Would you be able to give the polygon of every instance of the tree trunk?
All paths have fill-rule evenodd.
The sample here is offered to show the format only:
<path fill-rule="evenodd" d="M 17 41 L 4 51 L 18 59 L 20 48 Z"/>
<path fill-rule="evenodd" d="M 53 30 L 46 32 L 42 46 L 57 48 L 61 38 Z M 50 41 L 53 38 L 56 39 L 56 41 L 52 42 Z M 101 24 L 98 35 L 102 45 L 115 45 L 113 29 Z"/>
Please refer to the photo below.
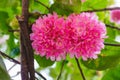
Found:
<path fill-rule="evenodd" d="M 29 0 L 22 0 L 22 15 L 19 17 L 17 17 L 20 27 L 20 45 L 21 59 L 21 76 L 22 80 L 35 80 L 35 77 L 34 72 L 35 74 L 34 67 L 34 56 L 30 40 L 29 35 L 29 31 L 28 27 L 29 27 L 28 23 L 29 15 Z"/>

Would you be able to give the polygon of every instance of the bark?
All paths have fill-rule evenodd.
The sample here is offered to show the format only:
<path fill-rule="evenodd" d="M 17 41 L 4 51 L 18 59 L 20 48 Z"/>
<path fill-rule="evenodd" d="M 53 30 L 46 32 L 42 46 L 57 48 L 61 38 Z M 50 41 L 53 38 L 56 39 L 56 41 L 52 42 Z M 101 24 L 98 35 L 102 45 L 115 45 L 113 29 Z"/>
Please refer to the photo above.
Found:
<path fill-rule="evenodd" d="M 20 27 L 20 46 L 21 60 L 21 76 L 22 80 L 35 80 L 35 77 L 34 72 L 35 74 L 34 67 L 34 56 L 30 40 L 29 35 L 29 31 L 28 27 L 29 27 L 28 23 L 29 15 L 29 0 L 22 0 L 22 15 L 19 17 L 17 17 Z"/>

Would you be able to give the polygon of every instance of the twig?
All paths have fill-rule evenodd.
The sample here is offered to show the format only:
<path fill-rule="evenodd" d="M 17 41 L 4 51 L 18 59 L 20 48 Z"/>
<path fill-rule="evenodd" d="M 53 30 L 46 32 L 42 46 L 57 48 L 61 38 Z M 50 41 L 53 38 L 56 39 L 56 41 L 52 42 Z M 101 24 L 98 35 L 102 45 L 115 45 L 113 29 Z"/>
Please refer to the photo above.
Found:
<path fill-rule="evenodd" d="M 63 69 L 65 61 L 65 59 L 62 63 L 59 75 L 58 74 L 57 80 L 59 80 L 61 76 Z"/>
<path fill-rule="evenodd" d="M 0 54 L 5 58 L 6 58 L 11 61 L 15 63 L 16 64 L 17 64 L 21 65 L 22 64 L 18 61 L 12 58 L 4 53 L 0 51 Z M 39 76 L 45 80 L 47 80 L 43 75 L 36 71 L 34 72 L 39 75 Z"/>
<path fill-rule="evenodd" d="M 97 9 L 92 10 L 80 11 L 83 12 L 98 12 L 105 11 L 116 10 L 120 9 L 120 7 L 112 7 L 114 8 L 109 8 Z"/>
<path fill-rule="evenodd" d="M 15 64 L 11 66 L 8 70 L 8 72 L 14 67 L 17 65 Z"/>
<path fill-rule="evenodd" d="M 41 2 L 37 0 L 33 0 L 37 2 L 46 8 L 46 9 L 50 10 L 50 8 Z"/>
<path fill-rule="evenodd" d="M 108 46 L 113 46 L 120 47 L 120 44 L 116 44 L 110 43 L 105 42 L 104 44 Z"/>
<path fill-rule="evenodd" d="M 16 72 L 18 73 L 13 76 L 11 76 L 12 78 L 17 76 L 22 72 Z"/>
<path fill-rule="evenodd" d="M 79 62 L 77 58 L 75 58 L 76 62 L 78 67 L 83 80 L 86 80 L 81 67 Z"/>
<path fill-rule="evenodd" d="M 36 77 L 35 78 L 36 80 L 40 80 Z"/>
<path fill-rule="evenodd" d="M 16 60 L 12 58 L 4 53 L 0 51 L 0 54 L 4 57 L 11 61 L 12 62 L 17 63 L 15 64 L 19 64 L 21 63 Z"/>
<path fill-rule="evenodd" d="M 21 30 L 7 30 L 10 32 L 19 32 Z"/>
<path fill-rule="evenodd" d="M 113 26 L 108 24 L 106 24 L 106 26 L 117 30 L 120 30 L 120 28 L 118 27 Z"/>
<path fill-rule="evenodd" d="M 33 12 L 29 13 L 30 18 L 31 16 L 36 18 L 41 17 L 47 14 L 42 14 L 42 13 L 35 11 L 37 12 Z"/>
<path fill-rule="evenodd" d="M 47 80 L 42 74 L 36 71 L 35 72 L 35 73 L 45 80 Z"/>

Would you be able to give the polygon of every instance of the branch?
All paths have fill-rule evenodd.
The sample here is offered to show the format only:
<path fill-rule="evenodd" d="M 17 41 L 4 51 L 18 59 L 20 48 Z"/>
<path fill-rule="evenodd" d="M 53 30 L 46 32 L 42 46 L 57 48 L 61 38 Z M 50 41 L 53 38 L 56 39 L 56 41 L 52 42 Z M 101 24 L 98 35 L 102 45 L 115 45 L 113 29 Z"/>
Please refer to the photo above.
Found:
<path fill-rule="evenodd" d="M 47 80 L 42 74 L 36 71 L 35 71 L 37 75 L 38 75 L 45 80 Z"/>
<path fill-rule="evenodd" d="M 79 69 L 81 75 L 83 79 L 84 80 L 86 80 L 81 67 L 77 58 L 75 58 L 77 65 Z"/>
<path fill-rule="evenodd" d="M 36 80 L 40 80 L 36 77 L 35 78 Z"/>
<path fill-rule="evenodd" d="M 57 80 L 59 80 L 61 76 L 63 69 L 65 61 L 65 59 L 62 63 L 62 64 L 59 75 L 58 74 Z"/>
<path fill-rule="evenodd" d="M 20 30 L 7 30 L 10 32 L 20 32 Z"/>
<path fill-rule="evenodd" d="M 112 7 L 114 8 L 109 8 L 97 9 L 92 10 L 80 11 L 83 12 L 96 12 L 107 11 L 116 10 L 120 9 L 120 7 Z"/>
<path fill-rule="evenodd" d="M 108 24 L 106 24 L 106 26 L 117 30 L 120 30 L 120 28 L 118 27 L 113 26 Z"/>
<path fill-rule="evenodd" d="M 8 72 L 14 67 L 17 65 L 15 64 L 11 66 L 8 70 Z"/>
<path fill-rule="evenodd" d="M 12 62 L 17 63 L 15 64 L 19 64 L 21 63 L 16 60 L 12 58 L 4 53 L 0 51 L 0 54 L 5 58 L 6 58 Z"/>
<path fill-rule="evenodd" d="M 15 63 L 16 64 L 17 64 L 21 65 L 22 64 L 18 61 L 12 58 L 4 53 L 0 51 L 0 54 L 5 58 L 6 58 L 11 61 Z M 35 73 L 36 73 L 42 78 L 45 80 L 47 80 L 42 74 L 37 72 L 36 70 Z"/>
<path fill-rule="evenodd" d="M 104 44 L 108 46 L 113 46 L 120 47 L 120 44 L 116 44 L 110 43 L 105 42 Z"/>
<path fill-rule="evenodd" d="M 33 50 L 31 44 L 31 42 L 29 36 L 29 28 L 28 30 L 29 26 L 29 23 L 28 25 L 29 19 L 29 0 L 21 0 L 22 2 L 22 12 L 21 16 L 17 17 L 17 19 L 19 23 L 20 29 L 20 46 L 21 60 L 21 79 L 24 80 L 35 80 L 35 76 L 34 63 L 34 57 Z"/>
<path fill-rule="evenodd" d="M 41 2 L 37 0 L 33 0 L 37 2 L 46 8 L 46 9 L 50 10 L 50 8 Z"/>
<path fill-rule="evenodd" d="M 22 72 L 16 72 L 18 73 L 13 76 L 12 77 L 12 78 L 17 76 Z"/>
<path fill-rule="evenodd" d="M 45 15 L 47 14 L 42 14 L 42 13 L 35 11 L 37 12 L 32 12 L 28 14 L 30 15 L 28 16 L 37 18 Z"/>

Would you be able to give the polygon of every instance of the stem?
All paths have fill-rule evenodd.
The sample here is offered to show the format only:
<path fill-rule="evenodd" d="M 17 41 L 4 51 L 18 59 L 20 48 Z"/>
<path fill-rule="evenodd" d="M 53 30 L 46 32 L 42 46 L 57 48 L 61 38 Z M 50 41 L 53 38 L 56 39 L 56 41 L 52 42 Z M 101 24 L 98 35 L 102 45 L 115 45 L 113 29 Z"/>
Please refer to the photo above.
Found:
<path fill-rule="evenodd" d="M 22 64 L 18 61 L 12 58 L 4 53 L 0 51 L 0 54 L 5 58 L 6 58 L 11 61 L 15 63 L 16 64 L 17 64 L 21 65 Z M 39 75 L 39 76 L 45 80 L 47 80 L 42 74 L 36 71 L 34 72 Z"/>
<path fill-rule="evenodd" d="M 86 80 L 81 67 L 77 58 L 75 58 L 76 62 L 78 67 L 83 80 Z"/>
<path fill-rule="evenodd" d="M 58 74 L 57 80 L 59 80 L 61 76 L 63 69 L 65 61 L 65 59 L 62 63 L 62 64 L 59 75 Z"/>
<path fill-rule="evenodd" d="M 113 46 L 120 47 L 120 44 L 116 44 L 110 43 L 105 42 L 104 44 L 108 46 Z"/>
<path fill-rule="evenodd" d="M 106 26 L 117 30 L 120 30 L 120 28 L 118 27 L 113 26 L 108 24 L 106 24 Z"/>
<path fill-rule="evenodd" d="M 98 12 L 105 11 L 116 10 L 120 9 L 120 7 L 114 7 L 112 8 L 108 8 L 98 9 L 92 10 L 80 11 L 83 12 Z"/>

